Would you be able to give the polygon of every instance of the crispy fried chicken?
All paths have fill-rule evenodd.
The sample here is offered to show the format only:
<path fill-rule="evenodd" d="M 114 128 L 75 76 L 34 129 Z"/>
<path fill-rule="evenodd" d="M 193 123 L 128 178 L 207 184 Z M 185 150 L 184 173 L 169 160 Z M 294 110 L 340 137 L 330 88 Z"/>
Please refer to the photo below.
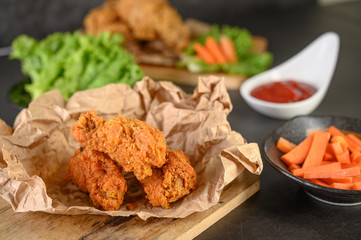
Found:
<path fill-rule="evenodd" d="M 105 154 L 88 148 L 76 150 L 74 155 L 70 160 L 67 173 L 67 177 L 75 183 L 83 192 L 89 192 L 89 196 L 93 203 L 97 207 L 101 207 L 105 210 L 118 210 L 123 201 L 125 192 L 127 191 L 127 184 L 121 172 L 123 170 L 116 163 Z"/>
<path fill-rule="evenodd" d="M 197 184 L 197 177 L 195 171 L 191 165 L 188 157 L 180 150 L 175 151 L 173 150 L 167 150 L 166 158 L 168 162 L 160 169 L 153 169 L 153 174 L 141 181 L 145 192 L 147 194 L 146 197 L 153 206 L 160 206 L 166 208 L 170 208 L 170 203 L 176 201 L 189 193 L 194 190 Z"/>
<path fill-rule="evenodd" d="M 133 171 L 138 180 L 141 180 L 148 176 L 152 176 L 152 167 L 161 167 L 167 162 L 165 157 L 167 146 L 163 132 L 142 121 L 135 119 L 128 119 L 123 116 L 118 116 L 114 119 L 109 120 L 105 120 L 101 117 L 97 116 L 93 110 L 81 115 L 78 121 L 73 125 L 72 130 L 74 138 L 79 142 L 81 147 L 87 147 L 108 154 L 110 158 L 114 160 L 128 172 Z"/>

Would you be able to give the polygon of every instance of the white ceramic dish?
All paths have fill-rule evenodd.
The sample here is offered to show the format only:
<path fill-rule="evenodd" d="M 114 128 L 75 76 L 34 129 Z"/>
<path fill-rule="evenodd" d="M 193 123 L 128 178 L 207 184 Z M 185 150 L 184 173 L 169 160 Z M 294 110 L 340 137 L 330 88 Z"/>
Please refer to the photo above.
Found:
<path fill-rule="evenodd" d="M 340 42 L 338 34 L 333 32 L 327 32 L 320 36 L 301 51 L 288 60 L 277 66 L 255 76 L 250 78 L 243 83 L 240 88 L 240 93 L 247 104 L 260 113 L 270 117 L 281 119 L 289 119 L 299 115 L 306 115 L 314 111 L 324 98 L 332 78 L 335 67 L 337 62 Z M 317 88 L 317 92 L 309 98 L 298 102 L 288 103 L 273 103 L 257 99 L 250 94 L 253 89 L 261 85 L 276 81 L 281 81 L 284 80 L 294 80 L 307 83 Z"/>

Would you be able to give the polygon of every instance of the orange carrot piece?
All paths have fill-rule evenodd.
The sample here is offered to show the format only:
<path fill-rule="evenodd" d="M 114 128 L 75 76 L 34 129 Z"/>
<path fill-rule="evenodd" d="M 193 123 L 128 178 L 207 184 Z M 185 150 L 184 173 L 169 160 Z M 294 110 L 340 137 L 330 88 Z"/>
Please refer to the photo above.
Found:
<path fill-rule="evenodd" d="M 239 60 L 238 59 L 233 41 L 228 37 L 224 35 L 223 34 L 220 38 L 220 44 L 222 51 L 223 52 L 225 57 L 227 58 L 228 62 L 235 63 Z"/>
<path fill-rule="evenodd" d="M 361 152 L 355 151 L 356 152 L 352 152 L 350 156 L 352 162 L 361 162 Z"/>
<path fill-rule="evenodd" d="M 354 184 L 355 183 L 341 183 L 335 182 L 331 184 L 330 187 L 339 189 L 350 190 L 353 188 Z"/>
<path fill-rule="evenodd" d="M 352 182 L 355 182 L 353 183 L 357 182 L 361 182 L 361 175 L 357 176 L 352 177 Z"/>
<path fill-rule="evenodd" d="M 330 141 L 332 142 L 330 143 L 334 143 L 339 142 L 341 146 L 344 150 L 348 149 L 349 145 L 347 141 L 346 141 L 344 137 L 340 136 L 333 136 Z"/>
<path fill-rule="evenodd" d="M 351 133 L 347 134 L 346 136 L 354 142 L 359 146 L 361 147 L 361 139 L 359 138 L 355 135 Z"/>
<path fill-rule="evenodd" d="M 327 149 L 324 155 L 323 160 L 324 161 L 334 161 L 335 159 L 334 155 L 328 152 L 327 153 Z"/>
<path fill-rule="evenodd" d="M 322 179 L 324 182 L 330 185 L 333 183 L 337 182 L 340 183 L 353 183 L 353 178 L 351 177 L 346 177 L 344 178 L 328 178 Z"/>
<path fill-rule="evenodd" d="M 341 154 L 345 151 L 344 150 L 341 145 L 340 142 L 336 142 L 332 143 L 329 143 L 329 147 L 331 150 L 334 156 Z"/>
<path fill-rule="evenodd" d="M 347 164 L 351 163 L 350 153 L 347 149 L 346 151 L 342 152 L 344 153 L 338 154 L 335 155 L 337 160 L 342 164 L 344 163 Z"/>
<path fill-rule="evenodd" d="M 353 141 L 345 135 L 337 128 L 334 126 L 330 126 L 328 129 L 328 133 L 329 131 L 332 136 L 342 136 L 346 140 L 349 145 L 348 147 L 351 152 L 358 151 L 360 151 L 361 153 L 361 147 L 359 146 Z"/>
<path fill-rule="evenodd" d="M 300 169 L 302 167 L 300 165 L 296 164 L 292 164 L 287 168 L 290 170 Z"/>
<path fill-rule="evenodd" d="M 316 131 L 308 154 L 302 166 L 302 168 L 308 168 L 314 166 L 318 166 L 322 163 L 323 157 L 326 151 L 327 145 L 330 139 L 330 133 L 326 132 L 318 131 Z"/>
<path fill-rule="evenodd" d="M 277 142 L 276 145 L 276 146 L 281 152 L 286 153 L 292 150 L 296 145 L 293 143 L 282 137 L 280 137 Z"/>
<path fill-rule="evenodd" d="M 330 185 L 319 179 L 310 179 L 309 181 L 322 186 L 330 187 Z"/>
<path fill-rule="evenodd" d="M 202 60 L 208 64 L 212 64 L 216 63 L 216 60 L 214 58 L 205 47 L 198 43 L 195 43 L 194 45 L 194 49 L 197 54 L 198 57 L 202 59 Z"/>
<path fill-rule="evenodd" d="M 303 176 L 306 171 L 310 172 L 314 171 L 315 172 L 331 170 L 340 170 L 341 168 L 341 164 L 338 162 L 332 162 L 334 163 L 319 165 L 321 166 L 316 166 L 305 169 L 303 168 L 291 170 L 292 174 L 298 177 L 303 177 Z"/>
<path fill-rule="evenodd" d="M 214 38 L 210 36 L 206 37 L 205 46 L 214 58 L 215 59 L 217 63 L 226 63 L 227 61 L 226 57 L 224 56 L 220 46 Z"/>
<path fill-rule="evenodd" d="M 281 156 L 281 160 L 282 160 L 288 165 L 293 164 L 291 163 L 298 164 L 302 164 L 307 156 L 308 153 L 312 144 L 314 134 L 311 134 L 300 143 L 294 148 L 292 150 L 285 154 Z"/>
<path fill-rule="evenodd" d="M 352 190 L 361 190 L 361 181 L 357 181 L 359 182 L 354 182 L 354 186 L 353 184 Z"/>
<path fill-rule="evenodd" d="M 351 177 L 355 176 L 360 175 L 360 168 L 358 167 L 350 167 L 352 168 L 348 168 L 337 170 L 331 170 L 313 171 L 307 171 L 307 168 L 306 171 L 304 173 L 304 177 L 305 179 L 322 178 L 338 178 Z"/>

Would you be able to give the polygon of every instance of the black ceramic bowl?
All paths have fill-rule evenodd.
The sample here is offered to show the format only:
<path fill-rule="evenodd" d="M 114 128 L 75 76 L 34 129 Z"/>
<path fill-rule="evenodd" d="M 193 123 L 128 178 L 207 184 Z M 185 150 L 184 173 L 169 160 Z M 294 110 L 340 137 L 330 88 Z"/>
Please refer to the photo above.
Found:
<path fill-rule="evenodd" d="M 361 191 L 355 190 L 349 190 L 335 189 L 315 184 L 295 176 L 290 172 L 285 164 L 280 160 L 281 152 L 276 147 L 276 143 L 279 137 L 281 136 L 297 144 L 301 142 L 306 137 L 308 132 L 317 129 L 326 129 L 330 126 L 333 125 L 342 130 L 344 130 L 361 133 L 361 119 L 356 119 L 343 117 L 327 116 L 311 116 L 301 116 L 291 119 L 275 130 L 266 138 L 263 144 L 263 154 L 267 162 L 276 170 L 287 178 L 299 184 L 309 195 L 318 200 L 335 205 L 346 205 L 344 206 L 361 204 Z"/>

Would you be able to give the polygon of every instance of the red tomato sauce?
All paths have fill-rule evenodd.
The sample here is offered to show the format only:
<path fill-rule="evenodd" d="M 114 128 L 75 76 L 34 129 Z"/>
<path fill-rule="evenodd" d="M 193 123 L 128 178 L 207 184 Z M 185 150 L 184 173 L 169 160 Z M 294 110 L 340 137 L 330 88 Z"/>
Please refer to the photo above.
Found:
<path fill-rule="evenodd" d="M 277 81 L 260 86 L 256 88 L 251 91 L 251 95 L 256 98 L 266 101 L 280 103 L 287 103 L 300 101 L 308 98 L 312 96 L 317 90 L 316 88 L 308 84 L 292 80 L 287 80 L 285 81 Z"/>

